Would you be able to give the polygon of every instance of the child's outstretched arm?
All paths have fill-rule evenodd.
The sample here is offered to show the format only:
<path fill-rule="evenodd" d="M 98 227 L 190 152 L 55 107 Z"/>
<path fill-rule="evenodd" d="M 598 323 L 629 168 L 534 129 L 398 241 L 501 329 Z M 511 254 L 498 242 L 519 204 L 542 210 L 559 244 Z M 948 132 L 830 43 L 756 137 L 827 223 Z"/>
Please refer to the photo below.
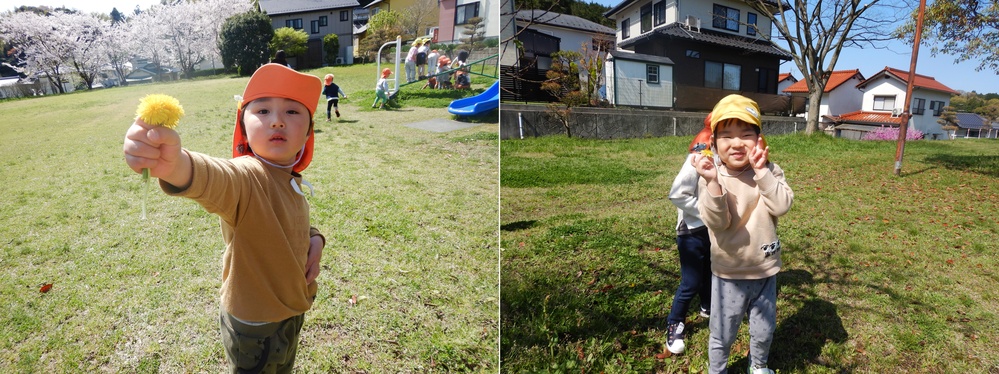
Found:
<path fill-rule="evenodd" d="M 131 169 L 137 173 L 141 173 L 143 168 L 149 168 L 151 176 L 156 177 L 180 189 L 185 189 L 189 186 L 192 176 L 192 168 L 190 156 L 182 150 L 179 134 L 171 128 L 148 125 L 140 119 L 136 119 L 132 126 L 127 130 L 123 147 L 126 162 Z"/>

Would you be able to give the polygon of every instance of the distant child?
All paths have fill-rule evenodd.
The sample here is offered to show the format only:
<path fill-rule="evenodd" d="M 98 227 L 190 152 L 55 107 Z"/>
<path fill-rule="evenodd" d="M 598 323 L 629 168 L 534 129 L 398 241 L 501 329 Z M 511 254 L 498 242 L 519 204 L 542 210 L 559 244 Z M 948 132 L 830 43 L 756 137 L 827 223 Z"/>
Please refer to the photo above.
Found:
<path fill-rule="evenodd" d="M 673 183 L 668 197 L 677 208 L 678 216 L 676 230 L 677 236 L 676 240 L 680 264 L 681 279 L 680 284 L 675 293 L 667 322 L 667 349 L 674 354 L 682 354 L 685 350 L 685 323 L 687 311 L 694 296 L 699 296 L 700 314 L 703 318 L 709 316 L 711 296 L 711 270 L 710 253 L 711 243 L 707 228 L 701 220 L 698 210 L 698 182 L 700 178 L 692 163 L 694 157 L 710 147 L 711 130 L 710 116 L 704 119 L 704 127 L 695 137 L 688 148 L 689 153 Z"/>
<path fill-rule="evenodd" d="M 392 73 L 389 68 L 384 68 L 381 74 L 381 78 L 377 81 L 375 91 L 376 97 L 374 102 L 371 108 L 379 107 L 379 109 L 384 109 L 389 100 L 388 91 L 389 90 L 388 85 L 387 79 Z M 381 102 L 380 106 L 377 105 Z"/>
<path fill-rule="evenodd" d="M 421 40 L 421 44 L 417 50 L 416 60 L 417 68 L 417 75 L 419 79 L 423 79 L 427 77 L 427 69 L 429 49 L 429 45 L 430 39 L 425 38 Z"/>
<path fill-rule="evenodd" d="M 720 163 L 715 164 L 711 157 L 696 154 L 692 162 L 701 178 L 699 184 L 698 207 L 701 218 L 709 230 L 711 245 L 712 290 L 708 352 L 710 373 L 726 373 L 728 357 L 743 318 L 748 312 L 750 337 L 750 367 L 753 374 L 774 373 L 767 366 L 771 344 L 776 326 L 776 275 L 781 269 L 781 244 L 776 231 L 777 218 L 787 213 L 792 206 L 793 194 L 785 179 L 783 169 L 768 160 L 769 150 L 761 133 L 760 107 L 751 99 L 738 95 L 729 95 L 718 102 L 711 113 L 712 143 Z"/>
<path fill-rule="evenodd" d="M 161 189 L 169 195 L 187 197 L 197 202 L 209 212 L 219 216 L 225 248 L 223 259 L 220 320 L 223 343 L 231 372 L 292 372 L 305 312 L 311 308 L 317 294 L 319 266 L 325 239 L 317 229 L 310 227 L 309 205 L 300 186 L 306 183 L 299 173 L 306 169 L 313 157 L 313 114 L 316 109 L 322 82 L 315 76 L 299 73 L 280 64 L 266 64 L 257 70 L 249 80 L 237 109 L 231 159 L 216 158 L 182 148 L 180 136 L 173 129 L 150 126 L 138 118 L 127 131 L 123 147 L 126 162 L 136 173 L 147 167 L 152 176 L 159 178 Z"/>
<path fill-rule="evenodd" d="M 429 69 L 427 74 L 430 76 L 435 76 L 438 71 L 438 64 L 439 64 L 438 60 L 440 56 L 438 50 L 434 49 L 430 51 L 427 57 L 428 67 Z"/>
<path fill-rule="evenodd" d="M 405 59 L 405 70 L 407 82 L 412 82 L 416 80 L 417 76 L 416 65 L 417 61 L 416 59 L 419 47 L 422 45 L 422 39 L 418 38 L 413 41 Z"/>
<path fill-rule="evenodd" d="M 347 96 L 338 85 L 333 82 L 334 78 L 334 74 L 328 74 L 324 76 L 325 85 L 323 89 L 323 93 L 326 97 L 327 103 L 326 113 L 328 122 L 331 121 L 331 108 L 334 109 L 336 117 L 340 118 L 340 113 L 338 109 L 338 102 L 341 95 L 345 99 Z"/>

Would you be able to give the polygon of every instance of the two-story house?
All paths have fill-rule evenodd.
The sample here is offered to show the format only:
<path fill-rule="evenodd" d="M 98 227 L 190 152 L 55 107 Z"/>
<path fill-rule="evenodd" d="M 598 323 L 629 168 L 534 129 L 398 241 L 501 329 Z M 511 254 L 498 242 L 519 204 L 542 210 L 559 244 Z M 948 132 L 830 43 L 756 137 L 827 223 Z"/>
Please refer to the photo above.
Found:
<path fill-rule="evenodd" d="M 353 63 L 354 38 L 353 9 L 359 6 L 358 0 L 332 0 L 326 1 L 304 0 L 259 0 L 260 8 L 270 16 L 273 28 L 289 27 L 306 32 L 309 36 L 306 53 L 301 56 L 291 56 L 288 61 L 295 69 L 312 68 L 323 66 L 323 48 L 322 39 L 326 34 L 338 34 L 340 49 L 338 54 L 340 63 L 349 64 Z"/>
<path fill-rule="evenodd" d="M 857 88 L 863 91 L 862 105 L 859 110 L 832 117 L 837 123 L 836 130 L 841 136 L 854 138 L 866 131 L 872 131 L 881 126 L 900 126 L 902 112 L 906 103 L 910 103 L 910 120 L 907 128 L 920 130 L 926 139 L 945 139 L 949 138 L 937 121 L 945 106 L 949 105 L 951 96 L 959 93 L 929 76 L 915 74 L 914 85 L 911 101 L 906 96 L 909 72 L 888 67 L 884 69 L 858 84 Z"/>
<path fill-rule="evenodd" d="M 828 79 L 821 98 L 819 113 L 819 118 L 855 111 L 861 107 L 863 100 L 864 92 L 857 87 L 865 78 L 857 68 L 852 70 L 841 70 L 828 73 Z M 809 94 L 809 88 L 803 79 L 787 87 L 781 92 L 807 100 Z"/>
<path fill-rule="evenodd" d="M 440 0 L 439 23 L 436 37 L 439 42 L 452 43 L 460 43 L 461 39 L 468 37 L 463 34 L 467 27 L 469 19 L 476 17 L 482 18 L 485 32 L 484 36 L 486 39 L 497 38 L 500 32 L 500 13 L 497 0 Z"/>
<path fill-rule="evenodd" d="M 764 112 L 786 111 L 788 98 L 778 96 L 778 74 L 781 62 L 791 60 L 790 56 L 763 37 L 771 35 L 771 14 L 758 14 L 746 1 L 732 0 L 693 1 L 665 0 L 625 0 L 604 14 L 608 17 L 614 19 L 618 26 L 616 37 L 618 47 L 646 55 L 665 57 L 672 61 L 675 74 L 675 108 L 686 110 L 710 110 L 719 99 L 731 93 L 738 93 L 756 99 Z M 773 13 L 779 12 L 774 1 Z"/>
<path fill-rule="evenodd" d="M 576 16 L 541 10 L 521 10 L 510 13 L 516 27 L 515 38 L 518 46 L 505 45 L 501 65 L 503 96 L 505 100 L 549 101 L 555 99 L 540 89 L 540 83 L 546 79 L 545 75 L 552 63 L 552 54 L 559 51 L 572 51 L 592 53 L 599 53 L 603 58 L 613 47 L 614 29 Z"/>

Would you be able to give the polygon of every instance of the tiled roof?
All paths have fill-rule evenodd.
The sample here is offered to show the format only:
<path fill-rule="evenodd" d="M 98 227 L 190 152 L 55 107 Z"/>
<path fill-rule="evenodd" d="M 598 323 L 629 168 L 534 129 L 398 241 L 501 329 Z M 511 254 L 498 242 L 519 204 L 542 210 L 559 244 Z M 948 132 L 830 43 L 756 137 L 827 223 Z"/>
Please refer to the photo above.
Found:
<path fill-rule="evenodd" d="M 613 36 L 616 32 L 615 29 L 572 15 L 564 14 L 542 10 L 531 9 L 518 11 L 516 15 L 517 20 L 528 22 L 532 20 L 536 23 L 572 29 L 589 32 L 593 32 L 605 34 Z"/>
<path fill-rule="evenodd" d="M 667 57 L 662 56 L 658 56 L 636 53 L 627 52 L 619 50 L 611 51 L 609 52 L 614 58 L 619 59 L 636 61 L 647 62 L 653 62 L 663 64 L 672 65 L 675 63 Z"/>
<path fill-rule="evenodd" d="M 792 56 L 779 49 L 772 44 L 764 40 L 751 39 L 744 37 L 702 29 L 700 33 L 687 30 L 681 23 L 673 23 L 668 25 L 660 27 L 650 32 L 622 41 L 619 45 L 622 49 L 654 37 L 661 36 L 680 38 L 706 43 L 729 47 L 773 55 L 785 60 L 791 60 Z"/>
<path fill-rule="evenodd" d="M 626 8 L 632 4 L 633 4 L 642 0 L 623 0 L 612 8 L 603 14 L 606 17 L 610 17 Z M 764 0 L 764 3 L 773 7 L 776 12 L 778 3 L 779 2 L 770 0 Z M 782 4 L 785 11 L 791 10 L 791 4 L 786 1 Z"/>
<path fill-rule="evenodd" d="M 858 69 L 853 70 L 847 70 L 833 71 L 830 75 L 825 88 L 824 92 L 828 93 L 853 78 L 858 76 L 861 81 L 865 79 Z M 803 79 L 788 87 L 782 92 L 789 93 L 808 93 L 809 89 L 804 79 Z"/>
<path fill-rule="evenodd" d="M 958 127 L 964 129 L 982 129 L 987 121 L 988 120 L 975 113 L 955 113 L 958 121 Z M 993 125 L 994 127 L 997 125 Z"/>
<path fill-rule="evenodd" d="M 832 117 L 836 122 L 841 123 L 859 124 L 882 125 L 901 126 L 901 117 L 892 117 L 891 112 L 856 111 Z"/>
<path fill-rule="evenodd" d="M 797 82 L 798 80 L 790 73 L 780 73 L 778 77 L 778 82 L 781 82 L 787 79 L 789 79 L 793 81 L 793 82 Z"/>
<path fill-rule="evenodd" d="M 260 7 L 269 15 L 276 15 L 308 12 L 322 10 L 344 8 L 352 8 L 360 6 L 357 0 L 264 0 L 259 0 Z"/>
<path fill-rule="evenodd" d="M 958 92 L 937 81 L 932 77 L 916 73 L 913 87 L 939 91 L 952 94 L 958 94 Z M 908 80 L 909 72 L 902 70 L 889 67 L 886 66 L 883 70 L 877 73 L 870 78 L 857 85 L 857 87 L 862 87 L 882 76 L 887 75 L 891 76 L 907 84 Z"/>

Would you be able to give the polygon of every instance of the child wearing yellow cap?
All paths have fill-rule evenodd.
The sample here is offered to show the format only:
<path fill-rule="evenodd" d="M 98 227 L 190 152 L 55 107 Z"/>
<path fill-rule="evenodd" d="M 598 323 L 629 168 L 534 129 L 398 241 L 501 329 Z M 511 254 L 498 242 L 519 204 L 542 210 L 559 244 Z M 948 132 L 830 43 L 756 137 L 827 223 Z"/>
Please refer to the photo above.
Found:
<path fill-rule="evenodd" d="M 740 95 L 729 95 L 718 102 L 711 113 L 711 141 L 719 162 L 705 155 L 695 155 L 692 162 L 701 178 L 699 185 L 698 210 L 704 223 L 708 227 L 711 244 L 711 262 L 712 278 L 708 352 L 710 373 L 726 373 L 730 349 L 736 338 L 743 316 L 749 315 L 750 345 L 750 368 L 752 374 L 773 374 L 767 365 L 776 322 L 776 275 L 781 269 L 781 244 L 777 234 L 777 218 L 787 213 L 792 206 L 793 192 L 785 180 L 783 170 L 768 159 L 770 150 L 761 134 L 761 117 L 759 107 L 755 101 Z"/>
<path fill-rule="evenodd" d="M 138 119 L 128 128 L 123 146 L 126 162 L 136 173 L 148 167 L 152 176 L 159 178 L 161 188 L 167 195 L 188 197 L 219 217 L 224 243 L 220 322 L 223 342 L 231 373 L 253 370 L 269 372 L 292 372 L 305 312 L 310 309 L 317 293 L 319 266 L 325 239 L 318 230 L 310 226 L 309 206 L 301 186 L 308 185 L 300 174 L 311 162 L 314 142 L 312 117 L 317 107 L 322 84 L 318 77 L 300 73 L 280 64 L 267 64 L 257 70 L 249 80 L 237 109 L 231 159 L 216 158 L 182 148 L 180 136 L 171 128 L 151 126 Z"/>

